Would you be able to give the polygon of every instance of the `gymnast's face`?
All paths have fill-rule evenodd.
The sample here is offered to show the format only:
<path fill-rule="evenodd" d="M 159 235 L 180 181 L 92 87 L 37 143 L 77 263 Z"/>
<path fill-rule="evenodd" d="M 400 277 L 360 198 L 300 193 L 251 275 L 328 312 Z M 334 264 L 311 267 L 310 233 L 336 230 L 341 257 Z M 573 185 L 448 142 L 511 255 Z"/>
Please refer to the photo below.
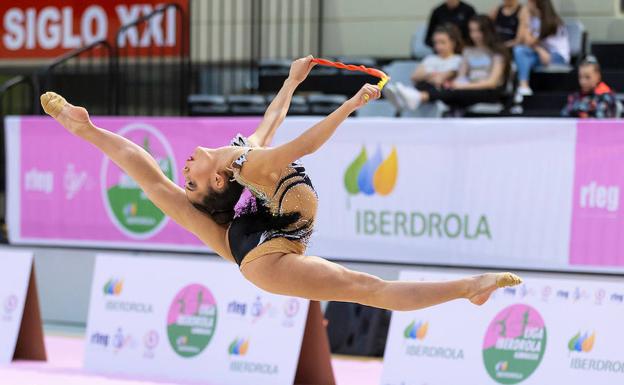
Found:
<path fill-rule="evenodd" d="M 202 147 L 197 147 L 187 160 L 184 167 L 183 172 L 185 179 L 185 191 L 188 198 L 191 203 L 196 203 L 201 204 L 203 198 L 211 191 L 221 191 L 225 186 L 225 176 L 217 170 L 217 157 L 215 150 Z"/>

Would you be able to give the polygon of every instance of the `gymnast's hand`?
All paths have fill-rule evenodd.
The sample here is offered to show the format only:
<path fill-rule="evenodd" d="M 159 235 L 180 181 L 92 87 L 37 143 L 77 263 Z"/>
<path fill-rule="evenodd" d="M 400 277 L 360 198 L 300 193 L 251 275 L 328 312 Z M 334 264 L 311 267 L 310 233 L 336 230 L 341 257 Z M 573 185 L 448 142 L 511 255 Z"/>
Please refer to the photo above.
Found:
<path fill-rule="evenodd" d="M 312 62 L 313 56 L 309 54 L 307 57 L 301 58 L 294 61 L 291 65 L 289 76 L 290 79 L 298 83 L 303 82 L 307 77 L 310 71 L 316 64 Z"/>
<path fill-rule="evenodd" d="M 367 83 L 350 99 L 345 103 L 349 103 L 354 110 L 364 105 L 371 100 L 380 98 L 381 92 L 378 86 Z"/>

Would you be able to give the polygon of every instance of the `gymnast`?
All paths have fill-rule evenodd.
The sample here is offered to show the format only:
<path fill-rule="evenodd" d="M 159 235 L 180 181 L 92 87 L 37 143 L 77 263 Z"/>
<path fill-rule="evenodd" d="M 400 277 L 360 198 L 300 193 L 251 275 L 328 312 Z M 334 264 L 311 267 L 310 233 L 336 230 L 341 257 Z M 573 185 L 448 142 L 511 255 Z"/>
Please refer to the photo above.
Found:
<path fill-rule="evenodd" d="M 258 287 L 272 293 L 321 301 L 336 301 L 353 302 L 389 310 L 408 311 L 427 307 L 462 298 L 478 305 L 484 304 L 497 288 L 521 284 L 521 279 L 512 273 L 489 273 L 455 280 L 435 282 L 388 281 L 366 273 L 354 271 L 319 257 L 305 255 L 307 243 L 312 233 L 318 204 L 317 196 L 310 179 L 299 159 L 316 151 L 329 140 L 339 125 L 353 112 L 371 100 L 380 98 L 380 88 L 367 83 L 350 99 L 325 118 L 291 141 L 273 148 L 269 147 L 276 130 L 285 118 L 295 89 L 308 75 L 315 63 L 311 55 L 292 62 L 288 77 L 267 110 L 255 133 L 248 138 L 238 135 L 228 146 L 217 148 L 197 147 L 184 166 L 185 187 L 180 187 L 165 176 L 154 159 L 142 148 L 125 138 L 93 124 L 86 109 L 72 105 L 58 94 L 47 92 L 41 96 L 41 103 L 45 111 L 73 134 L 95 146 L 135 180 L 154 204 L 181 226 L 192 233 L 223 258 L 237 264 L 244 277 Z M 235 209 L 245 187 L 251 192 L 252 198 L 244 205 Z"/>

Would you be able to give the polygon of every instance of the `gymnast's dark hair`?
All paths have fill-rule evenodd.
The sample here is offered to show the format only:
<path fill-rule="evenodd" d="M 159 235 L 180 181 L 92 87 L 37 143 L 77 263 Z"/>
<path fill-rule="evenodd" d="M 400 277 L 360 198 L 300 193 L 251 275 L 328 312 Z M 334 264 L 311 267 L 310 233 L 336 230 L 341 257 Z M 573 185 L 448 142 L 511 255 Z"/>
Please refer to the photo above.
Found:
<path fill-rule="evenodd" d="M 215 222 L 221 225 L 225 225 L 231 222 L 235 215 L 235 207 L 240 198 L 244 188 L 239 183 L 230 181 L 229 177 L 225 177 L 226 185 L 222 191 L 217 191 L 208 186 L 209 192 L 205 195 L 204 195 L 200 203 L 193 203 L 193 206 L 197 209 L 212 217 Z"/>
<path fill-rule="evenodd" d="M 209 192 L 202 199 L 201 203 L 193 203 L 193 206 L 200 211 L 208 215 L 219 225 L 228 225 L 236 218 L 236 220 L 245 222 L 245 228 L 250 232 L 277 230 L 282 230 L 287 228 L 297 222 L 301 216 L 299 212 L 277 215 L 273 215 L 260 199 L 256 198 L 250 199 L 237 215 L 235 208 L 241 197 L 244 187 L 236 181 L 231 181 L 227 176 L 225 188 L 221 191 L 217 191 L 209 187 Z"/>

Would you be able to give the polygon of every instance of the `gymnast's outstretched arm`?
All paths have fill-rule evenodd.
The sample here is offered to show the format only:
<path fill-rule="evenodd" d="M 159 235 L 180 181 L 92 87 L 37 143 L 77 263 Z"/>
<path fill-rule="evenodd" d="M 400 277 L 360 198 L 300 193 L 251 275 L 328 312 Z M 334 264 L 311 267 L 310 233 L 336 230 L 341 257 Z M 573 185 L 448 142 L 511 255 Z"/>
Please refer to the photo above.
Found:
<path fill-rule="evenodd" d="M 328 116 L 291 141 L 277 147 L 265 150 L 255 151 L 249 155 L 249 160 L 246 171 L 249 175 L 254 175 L 257 182 L 267 177 L 272 179 L 276 173 L 302 157 L 313 153 L 319 149 L 333 134 L 339 125 L 354 111 L 372 99 L 376 99 L 380 97 L 380 91 L 377 85 L 366 84 L 356 95 L 344 103 L 337 109 Z"/>
<path fill-rule="evenodd" d="M 183 189 L 167 178 L 151 155 L 138 145 L 123 137 L 104 129 L 96 127 L 90 120 L 87 111 L 81 107 L 76 107 L 66 102 L 64 98 L 52 92 L 48 92 L 40 97 L 44 110 L 73 134 L 91 143 L 99 149 L 130 176 L 141 188 L 156 206 L 180 225 L 193 233 L 217 253 L 227 259 L 234 260 L 225 243 L 226 229 L 218 225 L 208 216 L 196 210 L 188 200 Z"/>
<path fill-rule="evenodd" d="M 289 76 L 267 109 L 261 122 L 254 133 L 248 138 L 254 146 L 263 147 L 269 146 L 277 129 L 283 121 L 287 113 L 295 90 L 302 81 L 306 79 L 310 71 L 316 64 L 312 62 L 313 56 L 309 56 L 293 61 L 291 67 Z"/>

